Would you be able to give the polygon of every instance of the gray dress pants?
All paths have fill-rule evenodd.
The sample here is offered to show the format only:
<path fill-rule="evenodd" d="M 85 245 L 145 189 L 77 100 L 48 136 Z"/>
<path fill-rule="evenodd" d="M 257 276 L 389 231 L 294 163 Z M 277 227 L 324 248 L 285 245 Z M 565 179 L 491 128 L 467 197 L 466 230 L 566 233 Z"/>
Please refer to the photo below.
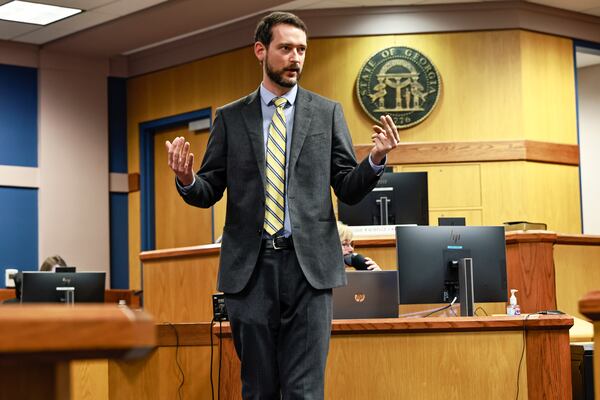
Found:
<path fill-rule="evenodd" d="M 309 284 L 300 268 L 294 249 L 275 250 L 262 248 L 256 268 L 247 286 L 239 293 L 225 295 L 225 302 L 230 321 L 236 351 L 241 362 L 242 395 L 245 400 L 269 400 L 273 399 L 294 400 L 322 400 L 324 396 L 324 377 L 331 330 L 332 310 L 332 289 L 316 290 Z"/>

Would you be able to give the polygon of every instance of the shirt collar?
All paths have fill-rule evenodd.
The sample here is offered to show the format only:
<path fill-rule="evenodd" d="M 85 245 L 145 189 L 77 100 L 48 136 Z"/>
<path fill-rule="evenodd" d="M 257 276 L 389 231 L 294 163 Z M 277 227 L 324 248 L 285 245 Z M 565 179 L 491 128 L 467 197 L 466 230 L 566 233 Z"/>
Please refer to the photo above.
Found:
<path fill-rule="evenodd" d="M 261 82 L 260 89 L 260 95 L 261 99 L 265 105 L 270 106 L 274 98 L 279 97 L 274 94 L 264 87 L 264 86 Z M 287 98 L 288 104 L 293 106 L 297 95 L 298 89 L 298 85 L 294 85 L 288 92 L 281 97 Z"/>

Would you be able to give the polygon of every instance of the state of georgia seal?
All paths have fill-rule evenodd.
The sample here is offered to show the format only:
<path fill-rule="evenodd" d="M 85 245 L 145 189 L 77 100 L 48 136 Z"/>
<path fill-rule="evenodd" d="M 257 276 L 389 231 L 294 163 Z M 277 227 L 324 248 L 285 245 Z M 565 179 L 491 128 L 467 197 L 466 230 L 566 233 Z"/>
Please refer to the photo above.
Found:
<path fill-rule="evenodd" d="M 365 112 L 374 120 L 378 122 L 381 115 L 390 114 L 398 128 L 409 128 L 423 121 L 433 110 L 440 96 L 441 88 L 441 80 L 438 71 L 429 59 L 417 50 L 407 47 L 390 47 L 377 52 L 366 61 L 359 72 L 356 85 L 358 100 Z"/>

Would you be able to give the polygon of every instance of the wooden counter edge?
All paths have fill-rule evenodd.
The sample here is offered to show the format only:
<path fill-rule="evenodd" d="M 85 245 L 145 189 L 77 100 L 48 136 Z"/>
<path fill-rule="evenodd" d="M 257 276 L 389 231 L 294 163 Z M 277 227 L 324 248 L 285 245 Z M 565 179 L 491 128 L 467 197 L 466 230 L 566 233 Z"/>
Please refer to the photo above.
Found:
<path fill-rule="evenodd" d="M 573 326 L 574 322 L 573 317 L 566 315 L 533 315 L 529 317 L 523 315 L 516 317 L 503 316 L 491 317 L 456 317 L 440 318 L 436 317 L 422 318 L 367 319 L 361 320 L 334 320 L 332 324 L 332 335 L 359 333 L 363 334 L 367 333 L 374 334 L 422 332 L 469 332 L 510 330 L 521 331 L 525 325 L 527 330 L 545 330 L 562 329 L 567 330 Z M 222 336 L 230 336 L 231 332 L 229 323 L 223 323 L 222 330 Z M 219 336 L 219 326 L 212 326 L 213 335 Z"/>
<path fill-rule="evenodd" d="M 387 165 L 456 163 L 477 162 L 520 161 L 539 162 L 575 166 L 579 166 L 579 147 L 575 144 L 567 144 L 527 140 L 498 140 L 492 141 L 433 142 L 401 142 L 398 147 L 388 154 Z M 368 144 L 358 144 L 354 147 L 358 160 L 366 157 L 372 146 Z"/>
<path fill-rule="evenodd" d="M 115 305 L 95 304 L 70 306 L 50 304 L 15 304 L 0 307 L 0 324 L 3 328 L 0 332 L 0 353 L 4 355 L 22 353 L 38 354 L 51 353 L 81 353 L 98 354 L 118 351 L 124 354 L 137 349 L 145 351 L 156 347 L 156 326 L 151 316 L 141 311 Z"/>
<path fill-rule="evenodd" d="M 165 249 L 144 251 L 140 253 L 140 260 L 143 262 L 158 260 L 163 260 L 168 258 L 183 257 L 190 257 L 200 255 L 209 255 L 220 254 L 220 244 L 207 244 L 205 245 L 201 245 L 185 247 Z"/>
<path fill-rule="evenodd" d="M 507 246 L 511 244 L 545 242 L 564 245 L 586 245 L 595 246 L 600 245 L 600 236 L 576 234 L 563 234 L 550 231 L 541 231 L 533 230 L 531 231 L 510 231 L 505 234 Z M 219 255 L 220 251 L 220 244 L 207 244 L 203 245 L 146 251 L 142 252 L 139 257 L 142 262 L 148 262 L 159 261 L 174 258 L 191 257 L 209 255 Z M 356 237 L 354 240 L 356 247 L 395 247 L 396 243 L 395 236 L 374 238 L 364 237 Z"/>
<path fill-rule="evenodd" d="M 533 230 L 529 231 L 507 231 L 505 234 L 506 244 L 533 243 L 545 242 L 564 245 L 600 245 L 600 236 L 577 234 L 565 234 L 548 231 Z M 360 238 L 358 237 L 353 240 L 358 247 L 395 247 L 396 241 L 394 237 L 383 238 L 385 237 L 371 238 L 366 237 Z"/>
<path fill-rule="evenodd" d="M 600 246 L 600 236 L 592 235 L 567 234 L 558 234 L 557 237 L 556 244 L 567 245 L 577 245 Z"/>
<path fill-rule="evenodd" d="M 588 318 L 593 321 L 600 321 L 600 290 L 597 290 L 586 293 L 579 301 L 579 309 L 580 313 Z"/>

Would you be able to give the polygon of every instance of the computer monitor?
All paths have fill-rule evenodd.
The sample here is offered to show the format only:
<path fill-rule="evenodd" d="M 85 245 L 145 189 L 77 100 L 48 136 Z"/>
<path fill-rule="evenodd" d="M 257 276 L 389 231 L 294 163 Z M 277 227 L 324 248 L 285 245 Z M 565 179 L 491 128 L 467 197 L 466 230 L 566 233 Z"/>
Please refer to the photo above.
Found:
<path fill-rule="evenodd" d="M 373 225 L 387 225 L 406 224 L 429 225 L 427 172 L 403 172 L 401 173 L 384 173 L 375 187 L 365 198 L 355 205 L 348 205 L 338 200 L 338 219 L 350 226 Z"/>
<path fill-rule="evenodd" d="M 41 272 L 43 271 L 30 272 L 24 271 L 21 286 L 21 303 L 40 302 L 65 302 L 65 291 L 59 288 L 74 287 L 74 303 L 100 303 L 104 302 L 104 297 L 106 272 Z"/>
<path fill-rule="evenodd" d="M 54 272 L 76 272 L 76 267 L 72 266 L 57 266 L 54 268 Z"/>
<path fill-rule="evenodd" d="M 473 266 L 473 289 L 475 302 L 506 302 L 508 298 L 507 291 L 505 233 L 503 226 L 397 226 L 396 231 L 398 275 L 399 283 L 399 298 L 401 304 L 424 304 L 447 303 L 459 296 L 458 260 L 471 257 Z"/>
<path fill-rule="evenodd" d="M 464 217 L 438 217 L 438 226 L 465 226 L 466 224 L 466 218 Z"/>

